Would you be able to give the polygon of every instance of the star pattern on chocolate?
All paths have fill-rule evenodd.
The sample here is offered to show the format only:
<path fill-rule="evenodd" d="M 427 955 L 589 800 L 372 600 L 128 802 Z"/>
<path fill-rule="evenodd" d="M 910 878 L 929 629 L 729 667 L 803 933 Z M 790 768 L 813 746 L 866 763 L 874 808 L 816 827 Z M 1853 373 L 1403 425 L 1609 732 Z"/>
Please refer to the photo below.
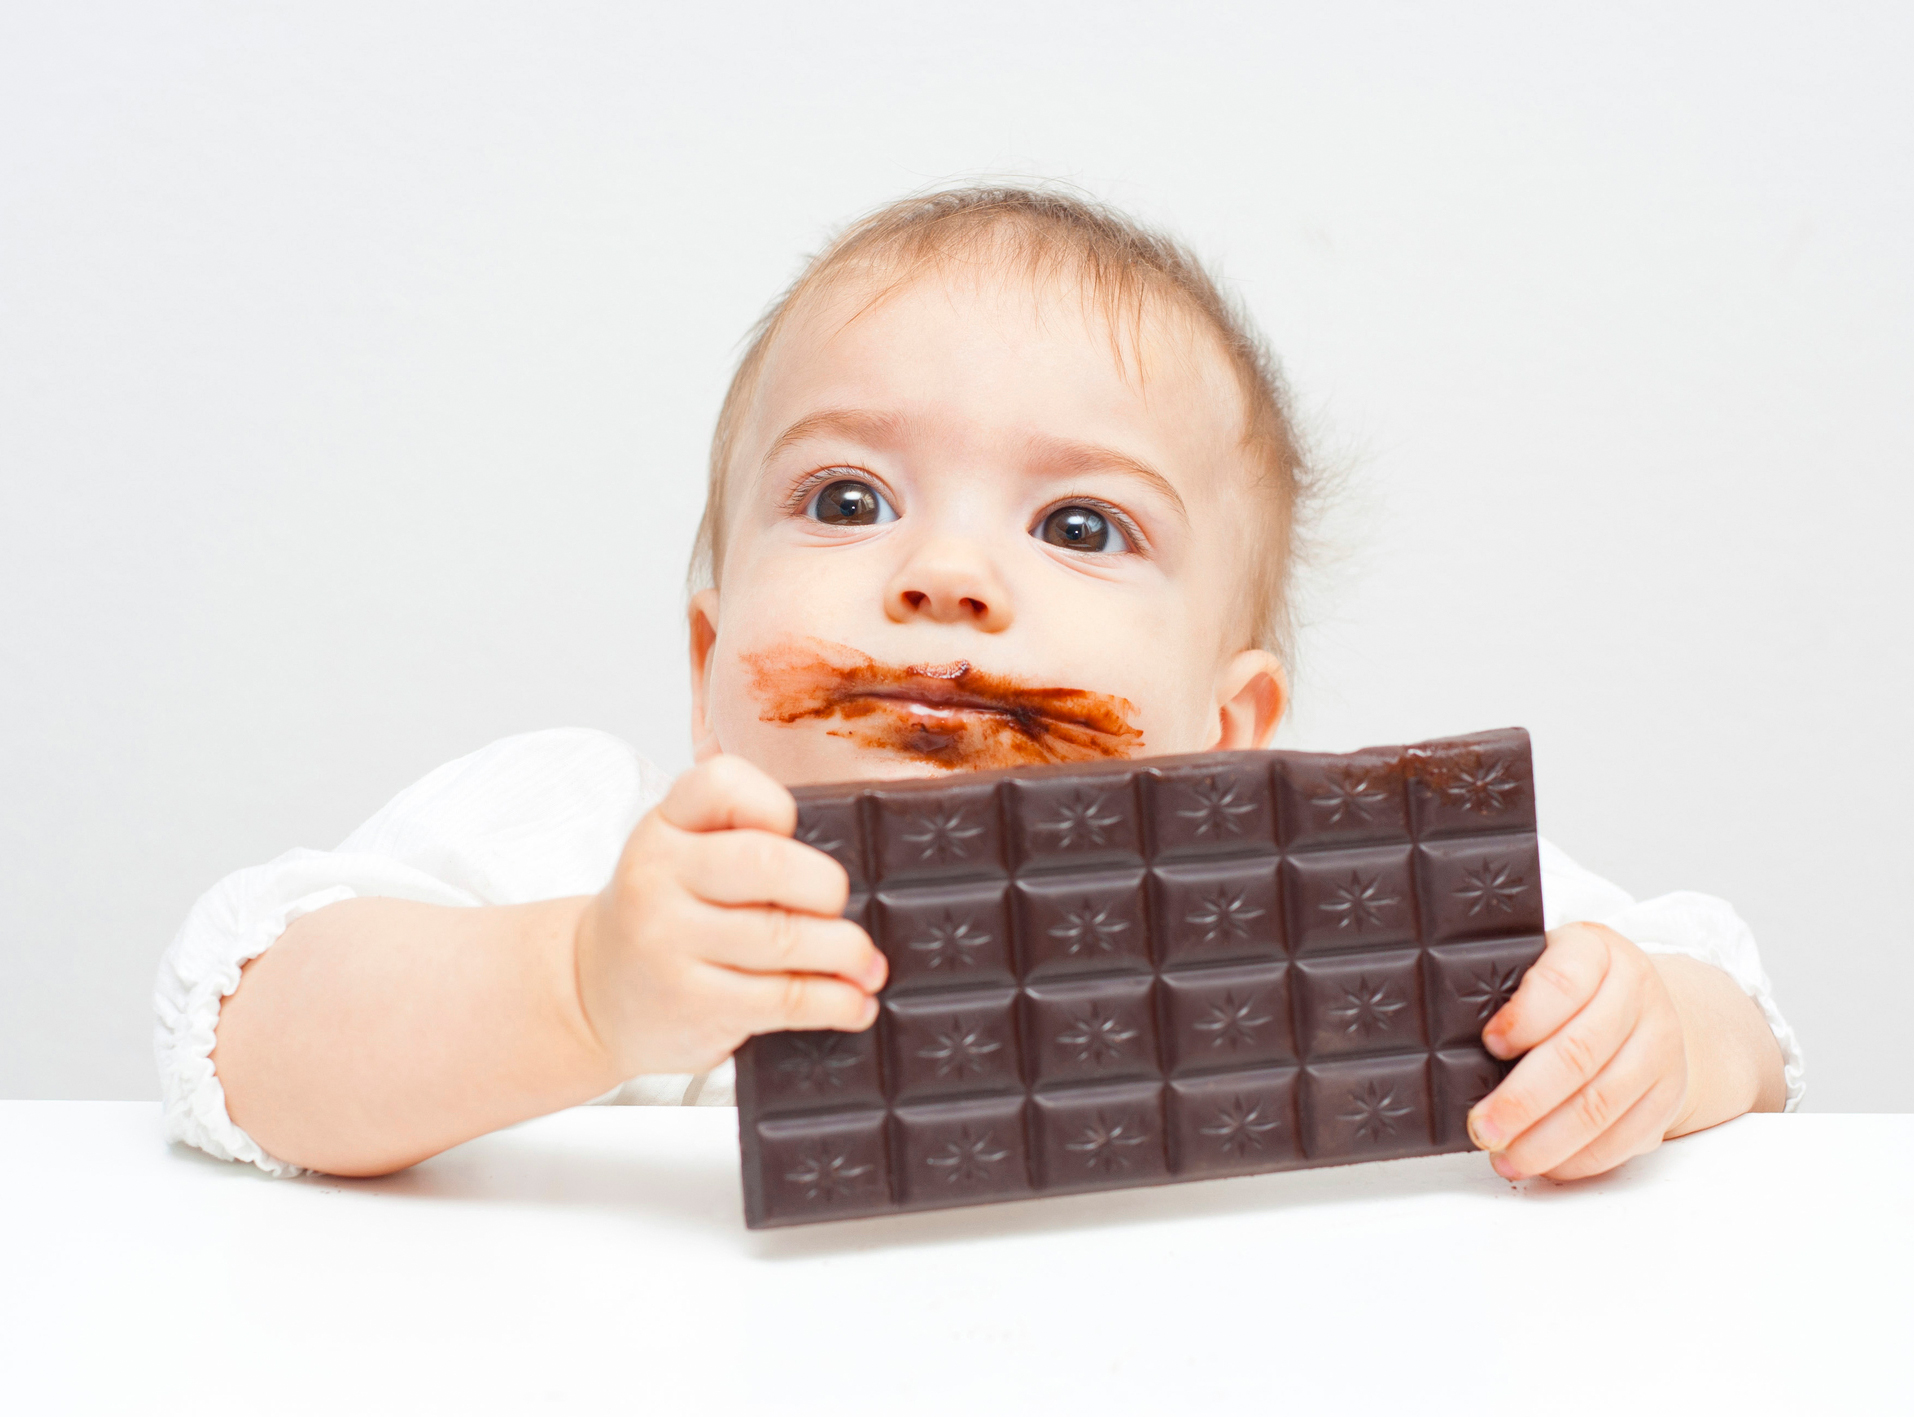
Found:
<path fill-rule="evenodd" d="M 967 968 L 974 964 L 980 952 L 991 943 L 992 936 L 980 929 L 969 919 L 958 917 L 953 911 L 945 910 L 941 919 L 925 924 L 923 936 L 909 942 L 908 949 L 925 956 L 925 967 L 934 970 L 942 968 Z"/>
<path fill-rule="evenodd" d="M 1467 992 L 1458 992 L 1457 997 L 1463 1003 L 1471 1006 L 1478 1021 L 1484 1023 L 1508 1001 L 1518 986 L 1522 971 L 1518 966 L 1501 966 L 1491 963 L 1471 973 L 1470 986 Z"/>
<path fill-rule="evenodd" d="M 1233 1049 L 1256 1042 L 1256 1031 L 1271 1022 L 1273 1015 L 1258 1012 L 1258 996 L 1252 993 L 1239 1001 L 1232 991 L 1226 990 L 1222 999 L 1209 1004 L 1204 1017 L 1194 1024 L 1195 1029 L 1213 1034 L 1211 1047 Z"/>
<path fill-rule="evenodd" d="M 1318 792 L 1309 798 L 1311 805 L 1321 810 L 1325 826 L 1341 826 L 1347 818 L 1352 823 L 1367 823 L 1377 819 L 1381 807 L 1388 802 L 1390 794 L 1375 784 L 1373 773 L 1358 769 L 1347 768 L 1327 774 L 1321 781 Z"/>
<path fill-rule="evenodd" d="M 989 1180 L 996 1164 L 1006 1159 L 1010 1153 L 995 1142 L 993 1134 L 986 1132 L 979 1135 L 966 1126 L 960 1129 L 959 1135 L 925 1158 L 927 1166 L 938 1168 L 944 1181 L 952 1185 L 973 1183 Z"/>
<path fill-rule="evenodd" d="M 1105 1011 L 1100 1004 L 1092 1003 L 1084 1013 L 1071 1017 L 1070 1026 L 1056 1038 L 1058 1044 L 1074 1053 L 1078 1061 L 1102 1065 L 1125 1055 L 1127 1044 L 1139 1036 L 1139 1030 L 1126 1024 L 1119 1015 Z"/>
<path fill-rule="evenodd" d="M 1147 1143 L 1151 1134 L 1132 1117 L 1119 1117 L 1113 1121 L 1104 1111 L 1098 1111 L 1077 1135 L 1076 1140 L 1064 1143 L 1064 1149 L 1082 1155 L 1088 1169 L 1116 1171 L 1127 1169 L 1131 1163 L 1128 1151 Z"/>
<path fill-rule="evenodd" d="M 1177 817 L 1193 822 L 1196 836 L 1241 836 L 1245 827 L 1242 818 L 1257 811 L 1257 802 L 1239 799 L 1237 785 L 1220 781 L 1214 777 L 1207 777 L 1185 787 L 1186 798 L 1194 805 L 1177 811 Z"/>
<path fill-rule="evenodd" d="M 796 1090 L 817 1093 L 840 1089 L 843 1085 L 843 1075 L 861 1061 L 861 1050 L 842 1033 L 809 1036 L 798 1034 L 786 1035 L 788 1055 L 776 1064 L 776 1071 Z"/>
<path fill-rule="evenodd" d="M 1065 910 L 1060 923 L 1049 928 L 1047 933 L 1050 937 L 1067 943 L 1066 952 L 1071 955 L 1113 953 L 1121 942 L 1119 937 L 1128 931 L 1129 925 L 1112 906 L 1099 907 L 1091 900 L 1084 900 L 1077 907 Z"/>
<path fill-rule="evenodd" d="M 795 834 L 797 840 L 827 854 L 835 856 L 846 844 L 843 839 L 830 836 L 827 827 L 820 821 L 800 823 Z"/>
<path fill-rule="evenodd" d="M 1407 1002 L 1396 995 L 1387 982 L 1374 984 L 1365 976 L 1360 976 L 1354 987 L 1342 986 L 1342 1002 L 1327 1010 L 1328 1017 L 1338 1023 L 1347 1036 L 1368 1038 L 1392 1031 L 1395 1015 L 1407 1009 Z"/>
<path fill-rule="evenodd" d="M 984 834 L 984 827 L 969 822 L 964 807 L 942 809 L 934 807 L 911 817 L 910 824 L 915 829 L 902 832 L 902 840 L 920 848 L 919 861 L 946 864 L 968 859 L 971 842 Z"/>
<path fill-rule="evenodd" d="M 1399 1119 L 1413 1114 L 1415 1108 L 1398 1100 L 1396 1090 L 1371 1079 L 1349 1096 L 1347 1108 L 1337 1114 L 1339 1120 L 1352 1124 L 1357 1137 L 1373 1142 L 1397 1133 Z"/>
<path fill-rule="evenodd" d="M 1056 815 L 1051 819 L 1038 822 L 1034 830 L 1055 835 L 1059 849 L 1073 849 L 1107 844 L 1106 832 L 1122 823 L 1122 815 L 1106 811 L 1106 794 L 1078 792 L 1066 801 L 1056 804 Z"/>
<path fill-rule="evenodd" d="M 801 1188 L 807 1201 L 834 1200 L 854 1195 L 865 1187 L 864 1178 L 872 1174 L 875 1168 L 870 1164 L 855 1164 L 849 1153 L 830 1149 L 808 1151 L 801 1158 L 797 1168 L 785 1174 L 785 1179 Z"/>
<path fill-rule="evenodd" d="M 1510 775 L 1506 759 L 1497 758 L 1488 761 L 1464 764 L 1455 768 L 1442 789 L 1450 801 L 1468 810 L 1479 813 L 1504 810 L 1519 794 L 1522 786 Z"/>
<path fill-rule="evenodd" d="M 1230 891 L 1227 887 L 1214 890 L 1199 898 L 1196 908 L 1184 917 L 1184 922 L 1202 931 L 1202 943 L 1211 946 L 1249 939 L 1250 923 L 1265 914 L 1262 910 L 1249 905 L 1247 891 Z"/>
<path fill-rule="evenodd" d="M 983 1027 L 969 1024 L 960 1017 L 953 1017 L 946 1028 L 934 1031 L 932 1041 L 918 1051 L 917 1057 L 933 1063 L 938 1077 L 981 1075 L 990 1066 L 990 1055 L 1000 1051 L 1003 1045 L 991 1037 Z"/>
<path fill-rule="evenodd" d="M 1488 862 L 1475 869 L 1464 871 L 1463 882 L 1453 892 L 1455 897 L 1468 903 L 1467 914 L 1471 917 L 1513 914 L 1515 902 L 1526 892 L 1526 878 L 1517 874 L 1505 863 Z"/>
<path fill-rule="evenodd" d="M 1217 1147 L 1226 1153 L 1240 1156 L 1264 1149 L 1266 1136 L 1282 1129 L 1282 1122 L 1273 1110 L 1266 1110 L 1266 1103 L 1248 1100 L 1239 1095 L 1234 1095 L 1216 1109 L 1208 1123 L 1198 1129 L 1201 1135 L 1216 1138 Z"/>
<path fill-rule="evenodd" d="M 1319 909 L 1333 917 L 1335 929 L 1361 931 L 1384 922 L 1386 909 L 1399 903 L 1398 898 L 1385 894 L 1380 877 L 1366 879 L 1358 872 L 1352 872 L 1348 881 L 1330 887 L 1329 898 L 1319 905 Z"/>

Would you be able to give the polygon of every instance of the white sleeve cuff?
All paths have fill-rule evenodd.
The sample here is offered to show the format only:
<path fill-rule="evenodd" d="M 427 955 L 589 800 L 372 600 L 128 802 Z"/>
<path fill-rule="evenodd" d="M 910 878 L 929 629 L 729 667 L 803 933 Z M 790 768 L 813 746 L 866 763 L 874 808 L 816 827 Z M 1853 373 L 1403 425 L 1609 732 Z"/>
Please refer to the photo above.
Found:
<path fill-rule="evenodd" d="M 352 854 L 294 850 L 265 865 L 237 872 L 221 881 L 196 902 L 165 955 L 155 984 L 155 1047 L 168 1141 L 183 1141 L 219 1158 L 250 1163 L 277 1177 L 297 1176 L 301 1168 L 273 1157 L 231 1120 L 211 1056 L 223 1000 L 238 988 L 242 966 L 271 947 L 294 920 L 330 904 L 362 895 L 393 896 L 449 905 L 474 905 L 470 896 L 396 862 Z"/>

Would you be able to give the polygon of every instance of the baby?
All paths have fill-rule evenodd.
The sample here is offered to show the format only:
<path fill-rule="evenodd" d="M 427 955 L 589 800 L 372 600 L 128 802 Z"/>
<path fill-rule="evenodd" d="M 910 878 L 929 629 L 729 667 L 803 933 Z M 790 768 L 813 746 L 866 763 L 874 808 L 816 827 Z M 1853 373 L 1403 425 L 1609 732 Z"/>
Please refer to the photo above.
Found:
<path fill-rule="evenodd" d="M 1119 215 L 1063 194 L 1017 189 L 964 189 L 896 203 L 854 226 L 813 263 L 758 327 L 719 414 L 688 615 L 696 767 L 668 785 L 626 746 L 602 734 L 568 729 L 511 738 L 438 770 L 402 794 L 333 852 L 298 851 L 226 879 L 196 904 L 161 966 L 157 1043 L 170 1135 L 273 1172 L 386 1173 L 518 1120 L 589 1101 L 729 1103 L 729 1055 L 750 1035 L 781 1029 L 868 1029 L 887 965 L 861 928 L 841 918 L 848 881 L 834 860 L 795 840 L 791 783 L 919 775 L 1010 764 L 1266 746 L 1285 708 L 1286 580 L 1308 479 L 1280 385 L 1256 337 L 1187 252 Z M 1471 1132 L 1503 1177 L 1591 1175 L 1686 1132 L 1799 1099 L 1800 1060 L 1744 926 L 1724 902 L 1686 892 L 1639 904 L 1543 844 L 1548 948 L 1483 1034 L 1489 1051 L 1521 1063 L 1470 1115 Z"/>

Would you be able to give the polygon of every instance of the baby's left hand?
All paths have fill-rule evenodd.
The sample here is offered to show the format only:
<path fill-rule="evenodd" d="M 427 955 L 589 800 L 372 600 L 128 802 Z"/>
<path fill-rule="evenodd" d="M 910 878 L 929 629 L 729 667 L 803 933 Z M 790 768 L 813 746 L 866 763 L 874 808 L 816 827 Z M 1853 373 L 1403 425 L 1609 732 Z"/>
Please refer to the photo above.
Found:
<path fill-rule="evenodd" d="M 1688 1051 L 1682 1021 L 1661 975 L 1640 947 L 1604 926 L 1582 923 L 1550 930 L 1545 950 L 1508 1003 L 1487 1022 L 1482 1039 L 1487 1050 L 1502 1059 L 1527 1053 L 1506 1079 L 1469 1112 L 1469 1131 L 1479 1146 L 1491 1152 L 1495 1171 L 1510 1181 L 1540 1174 L 1559 1181 L 1597 1174 L 1659 1146 L 1682 1111 L 1689 1084 Z"/>

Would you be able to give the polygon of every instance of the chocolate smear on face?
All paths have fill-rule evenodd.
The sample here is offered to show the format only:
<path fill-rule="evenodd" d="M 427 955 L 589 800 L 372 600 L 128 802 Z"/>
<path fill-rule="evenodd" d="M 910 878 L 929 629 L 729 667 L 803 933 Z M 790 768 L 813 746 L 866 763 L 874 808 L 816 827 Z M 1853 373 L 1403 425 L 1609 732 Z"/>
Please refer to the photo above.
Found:
<path fill-rule="evenodd" d="M 982 672 L 963 660 L 941 665 L 889 666 L 847 646 L 817 639 L 744 656 L 764 722 L 791 724 L 805 719 L 834 720 L 828 732 L 866 749 L 885 750 L 945 768 L 968 770 L 1129 757 L 1142 747 L 1142 733 L 1130 721 L 1136 710 L 1128 699 L 1078 688 L 1034 686 L 1018 678 Z"/>

